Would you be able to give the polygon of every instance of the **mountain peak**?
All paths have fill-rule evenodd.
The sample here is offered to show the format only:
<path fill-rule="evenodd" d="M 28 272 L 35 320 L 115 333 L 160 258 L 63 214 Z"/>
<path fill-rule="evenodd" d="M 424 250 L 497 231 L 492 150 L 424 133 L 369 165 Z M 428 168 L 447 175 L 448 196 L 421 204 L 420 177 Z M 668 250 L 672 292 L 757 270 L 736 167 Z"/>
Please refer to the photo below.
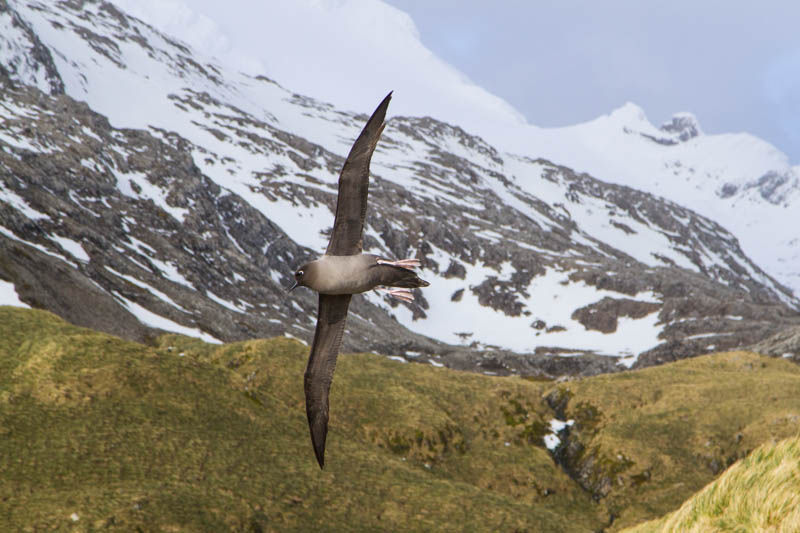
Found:
<path fill-rule="evenodd" d="M 650 123 L 643 108 L 636 104 L 629 101 L 624 104 L 610 113 L 609 117 L 625 125 L 631 126 L 635 125 L 637 126 L 642 123 Z"/>
<path fill-rule="evenodd" d="M 627 102 L 607 115 L 611 123 L 630 133 L 638 133 L 652 140 L 661 144 L 671 145 L 686 141 L 703 134 L 702 130 L 695 115 L 689 112 L 680 112 L 673 114 L 670 120 L 657 127 L 649 120 L 643 108 L 632 102 Z"/>
<path fill-rule="evenodd" d="M 660 126 L 660 130 L 670 134 L 676 136 L 679 141 L 683 142 L 703 134 L 702 130 L 695 115 L 689 112 L 678 112 L 673 115 L 670 121 L 664 123 Z"/>

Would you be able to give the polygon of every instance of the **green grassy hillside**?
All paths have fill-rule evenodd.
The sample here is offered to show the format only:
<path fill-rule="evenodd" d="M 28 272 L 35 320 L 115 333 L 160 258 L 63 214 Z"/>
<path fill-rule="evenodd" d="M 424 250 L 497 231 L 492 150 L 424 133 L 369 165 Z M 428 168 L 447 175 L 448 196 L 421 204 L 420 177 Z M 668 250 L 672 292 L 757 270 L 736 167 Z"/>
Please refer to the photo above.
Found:
<path fill-rule="evenodd" d="M 550 392 L 551 403 L 566 402 L 564 417 L 576 420 L 571 437 L 573 444 L 566 466 L 581 483 L 599 497 L 615 517 L 612 531 L 673 510 L 726 468 L 761 444 L 797 435 L 800 431 L 800 367 L 782 360 L 745 352 L 730 352 L 694 358 L 633 372 L 601 376 L 560 385 Z"/>
<path fill-rule="evenodd" d="M 537 407 L 530 417 L 543 423 L 549 415 L 537 385 L 521 380 L 499 380 L 420 365 L 402 365 L 377 355 L 343 355 L 333 385 L 331 429 L 324 472 L 316 465 L 309 439 L 303 404 L 302 376 L 308 349 L 297 341 L 280 339 L 214 346 L 178 336 L 164 337 L 155 349 L 68 325 L 47 312 L 0 308 L 0 530 L 92 528 L 209 531 L 336 531 L 415 530 L 590 531 L 605 520 L 603 509 L 556 467 L 543 448 L 530 445 L 523 427 L 507 425 L 504 413 L 511 398 L 529 398 Z"/>
<path fill-rule="evenodd" d="M 558 384 L 514 378 L 499 378 L 395 362 L 379 355 L 341 355 L 332 390 L 331 425 L 324 472 L 317 467 L 310 444 L 303 403 L 302 379 L 308 348 L 295 341 L 282 338 L 217 346 L 175 335 L 163 336 L 153 348 L 69 325 L 47 312 L 0 307 L 0 530 L 285 531 L 585 531 L 612 530 L 667 514 L 716 476 L 727 464 L 763 442 L 798 433 L 800 368 L 783 361 L 740 352 L 705 357 L 641 371 Z M 555 409 L 575 421 L 565 462 L 573 479 L 553 461 L 541 441 Z"/>
<path fill-rule="evenodd" d="M 800 438 L 794 437 L 775 444 L 764 445 L 726 471 L 723 475 L 681 506 L 679 510 L 661 519 L 652 521 L 627 530 L 626 533 L 708 533 L 732 531 L 790 533 L 800 531 Z"/>

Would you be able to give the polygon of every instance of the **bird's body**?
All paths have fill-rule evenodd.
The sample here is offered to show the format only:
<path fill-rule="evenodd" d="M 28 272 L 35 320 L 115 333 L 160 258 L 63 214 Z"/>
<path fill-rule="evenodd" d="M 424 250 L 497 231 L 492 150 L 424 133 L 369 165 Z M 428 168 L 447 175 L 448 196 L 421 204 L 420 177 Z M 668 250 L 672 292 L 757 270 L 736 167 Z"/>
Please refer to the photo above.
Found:
<path fill-rule="evenodd" d="M 426 287 L 428 283 L 417 276 L 413 270 L 420 265 L 418 259 L 389 260 L 375 255 L 362 253 L 362 238 L 367 205 L 370 160 L 384 127 L 384 119 L 391 96 L 391 92 L 381 103 L 370 118 L 351 149 L 340 174 L 337 205 L 332 234 L 325 255 L 300 267 L 295 273 L 295 283 L 289 290 L 299 286 L 305 286 L 319 293 L 318 320 L 304 379 L 307 414 L 313 447 L 320 467 L 324 467 L 324 454 L 329 414 L 329 391 L 342 338 L 351 295 L 385 287 L 390 295 L 407 302 L 413 301 L 412 288 Z"/>
<path fill-rule="evenodd" d="M 344 256 L 323 255 L 320 259 L 306 264 L 301 269 L 304 273 L 304 285 L 321 294 L 336 295 L 361 293 L 381 287 L 391 287 L 414 288 L 426 286 L 428 282 L 419 279 L 413 271 L 405 267 L 395 266 L 395 262 L 391 262 L 372 254 L 360 254 Z"/>

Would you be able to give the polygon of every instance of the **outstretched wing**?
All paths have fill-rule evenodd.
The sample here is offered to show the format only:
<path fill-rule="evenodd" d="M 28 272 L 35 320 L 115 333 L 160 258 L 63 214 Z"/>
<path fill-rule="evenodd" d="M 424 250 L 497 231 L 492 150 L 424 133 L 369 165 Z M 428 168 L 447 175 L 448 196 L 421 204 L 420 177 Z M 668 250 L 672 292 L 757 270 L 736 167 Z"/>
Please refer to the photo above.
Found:
<path fill-rule="evenodd" d="M 339 180 L 337 205 L 333 229 L 326 255 L 355 255 L 361 253 L 363 229 L 367 206 L 370 160 L 384 127 L 384 120 L 392 93 L 390 92 L 378 106 L 355 142 L 343 166 Z"/>
<path fill-rule="evenodd" d="M 351 295 L 330 295 L 320 294 L 319 298 L 318 319 L 315 334 L 307 367 L 305 372 L 304 381 L 307 414 L 313 447 L 320 467 L 324 467 L 324 454 L 329 414 L 329 392 L 342 338 Z"/>

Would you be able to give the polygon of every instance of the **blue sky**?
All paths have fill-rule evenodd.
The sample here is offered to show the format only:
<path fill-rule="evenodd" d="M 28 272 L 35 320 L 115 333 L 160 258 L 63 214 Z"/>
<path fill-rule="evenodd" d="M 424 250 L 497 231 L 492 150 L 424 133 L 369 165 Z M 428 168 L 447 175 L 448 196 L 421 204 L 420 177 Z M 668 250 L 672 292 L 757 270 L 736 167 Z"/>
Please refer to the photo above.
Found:
<path fill-rule="evenodd" d="M 437 55 L 466 74 L 472 81 L 509 102 L 532 123 L 541 126 L 561 126 L 589 120 L 631 100 L 643 108 L 652 122 L 661 123 L 678 111 L 694 112 L 707 134 L 745 131 L 765 139 L 789 155 L 793 164 L 800 164 L 800 2 L 793 0 L 756 2 L 735 0 L 670 1 L 566 0 L 557 2 L 444 0 L 386 0 L 412 16 L 423 43 Z"/>

